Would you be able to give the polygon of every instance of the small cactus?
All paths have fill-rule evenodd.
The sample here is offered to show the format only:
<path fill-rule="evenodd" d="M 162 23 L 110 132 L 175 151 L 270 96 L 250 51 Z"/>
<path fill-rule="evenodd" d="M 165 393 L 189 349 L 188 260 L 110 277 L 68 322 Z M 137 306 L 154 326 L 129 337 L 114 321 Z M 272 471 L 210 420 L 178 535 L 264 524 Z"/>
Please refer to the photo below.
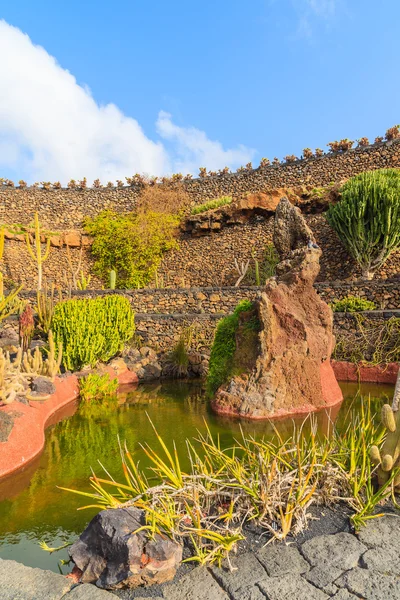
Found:
<path fill-rule="evenodd" d="M 391 432 L 395 432 L 396 430 L 396 424 L 393 411 L 390 405 L 386 404 L 382 407 L 382 412 L 381 417 L 383 425 Z"/>
<path fill-rule="evenodd" d="M 375 465 L 379 465 L 381 462 L 381 457 L 379 449 L 376 445 L 372 445 L 370 449 L 370 458 L 373 464 Z"/>
<path fill-rule="evenodd" d="M 385 404 L 382 409 L 382 422 L 386 429 L 387 433 L 380 452 L 377 446 L 371 446 L 370 451 L 370 458 L 373 463 L 378 466 L 377 472 L 379 485 L 384 485 L 388 480 L 391 475 L 392 469 L 400 467 L 400 410 L 394 410 L 389 404 Z M 400 472 L 395 476 L 393 484 L 396 491 L 400 491 Z"/>
<path fill-rule="evenodd" d="M 110 288 L 111 290 L 115 290 L 116 284 L 116 272 L 115 270 L 111 270 L 110 273 Z"/>

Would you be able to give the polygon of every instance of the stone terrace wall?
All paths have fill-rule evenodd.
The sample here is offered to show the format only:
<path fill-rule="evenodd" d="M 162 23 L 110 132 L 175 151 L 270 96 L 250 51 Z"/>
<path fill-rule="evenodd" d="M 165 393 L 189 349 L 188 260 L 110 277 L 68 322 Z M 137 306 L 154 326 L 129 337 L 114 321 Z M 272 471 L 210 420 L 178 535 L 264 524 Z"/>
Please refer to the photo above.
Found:
<path fill-rule="evenodd" d="M 206 199 L 228 194 L 238 198 L 246 192 L 265 191 L 277 188 L 304 185 L 321 186 L 350 177 L 363 171 L 392 167 L 400 167 L 400 139 L 354 149 L 341 153 L 329 153 L 320 158 L 314 158 L 227 175 L 187 180 L 184 184 L 194 203 L 203 203 Z M 26 224 L 31 221 L 34 212 L 38 210 L 41 221 L 47 226 L 57 230 L 81 228 L 84 216 L 92 216 L 104 209 L 108 208 L 123 212 L 132 210 L 140 193 L 140 186 L 113 188 L 88 188 L 84 190 L 74 189 L 46 190 L 38 188 L 15 188 L 0 186 L 0 223 L 21 223 Z"/>
<path fill-rule="evenodd" d="M 160 271 L 166 285 L 178 287 L 192 286 L 196 287 L 207 286 L 229 286 L 234 284 L 238 277 L 234 264 L 235 257 L 240 262 L 250 259 L 252 248 L 255 250 L 258 260 L 262 262 L 266 245 L 272 242 L 274 218 L 255 217 L 252 222 L 225 228 L 218 232 L 199 238 L 181 238 L 180 248 L 164 255 Z M 318 281 L 343 280 L 350 277 L 355 279 L 361 275 L 359 267 L 349 255 L 335 233 L 328 224 L 323 214 L 305 215 L 305 219 L 315 235 L 317 241 L 323 252 L 321 259 L 321 268 Z M 377 273 L 375 278 L 392 278 L 400 272 L 400 251 L 394 253 Z M 243 284 L 255 283 L 250 278 L 251 274 L 250 270 Z"/>
<path fill-rule="evenodd" d="M 217 314 L 211 315 L 175 314 L 169 315 L 137 314 L 135 318 L 136 324 L 136 332 L 142 344 L 147 345 L 159 351 L 170 351 L 174 344 L 178 341 L 181 334 L 184 329 L 191 326 L 196 333 L 196 349 L 203 351 L 210 350 L 212 343 L 217 322 L 225 315 Z M 352 314 L 346 313 L 334 313 L 334 334 L 338 340 L 342 336 L 357 335 L 358 330 L 356 317 Z M 361 314 L 381 325 L 387 320 L 393 317 L 400 317 L 400 310 L 392 311 L 367 311 Z"/>
<path fill-rule="evenodd" d="M 255 283 L 252 267 L 251 250 L 255 250 L 258 260 L 262 262 L 266 245 L 272 242 L 273 218 L 257 217 L 248 223 L 225 228 L 218 232 L 200 238 L 182 237 L 179 250 L 168 252 L 164 256 L 159 272 L 164 282 L 164 287 L 210 287 L 233 286 L 238 276 L 234 266 L 234 259 L 238 258 L 239 262 L 251 260 L 251 267 L 242 285 L 251 285 Z M 343 280 L 348 278 L 357 279 L 360 275 L 360 270 L 355 262 L 349 256 L 334 232 L 329 226 L 323 214 L 304 216 L 315 234 L 318 243 L 323 251 L 319 281 Z M 16 282 L 22 282 L 29 289 L 34 287 L 36 274 L 35 265 L 29 256 L 24 241 L 6 240 L 3 264 L 3 271 L 6 277 Z M 65 287 L 65 279 L 69 271 L 66 249 L 65 247 L 52 247 L 49 259 L 44 264 L 44 277 L 48 280 Z M 395 252 L 376 275 L 376 279 L 394 278 L 400 274 L 400 252 Z M 93 276 L 93 260 L 89 246 L 83 246 L 82 263 L 81 267 L 85 274 L 91 273 L 92 277 L 90 288 L 99 290 L 103 285 L 101 281 Z M 71 247 L 71 258 L 75 270 L 78 265 L 80 253 L 79 247 Z"/>
<path fill-rule="evenodd" d="M 173 314 L 210 315 L 230 314 L 241 299 L 247 298 L 254 301 L 261 293 L 263 288 L 254 286 L 246 286 L 244 287 L 176 288 L 172 289 L 157 289 L 119 290 L 80 291 L 71 293 L 76 298 L 87 297 L 91 298 L 103 295 L 116 294 L 123 295 L 129 299 L 133 310 L 137 314 L 152 314 L 169 315 Z M 343 298 L 348 295 L 356 295 L 374 301 L 379 309 L 400 309 L 400 279 L 383 281 L 379 280 L 370 282 L 338 283 L 319 283 L 315 285 L 317 292 L 328 302 Z M 36 292 L 22 292 L 21 296 L 36 302 Z"/>

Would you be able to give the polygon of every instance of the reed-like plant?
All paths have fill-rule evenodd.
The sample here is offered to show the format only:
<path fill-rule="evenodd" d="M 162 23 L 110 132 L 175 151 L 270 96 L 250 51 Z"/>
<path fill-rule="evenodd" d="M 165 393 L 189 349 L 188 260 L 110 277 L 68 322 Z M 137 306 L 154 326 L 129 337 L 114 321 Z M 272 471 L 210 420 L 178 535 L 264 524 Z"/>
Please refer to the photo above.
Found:
<path fill-rule="evenodd" d="M 69 490 L 90 499 L 90 507 L 113 508 L 124 506 L 135 506 L 145 511 L 147 524 L 143 527 L 151 535 L 159 533 L 181 541 L 186 539 L 191 546 L 193 555 L 189 559 L 200 563 L 221 562 L 243 537 L 243 524 L 252 520 L 270 535 L 270 539 L 285 539 L 290 532 L 295 534 L 306 528 L 309 506 L 346 502 L 353 510 L 352 522 L 357 530 L 370 519 L 381 516 L 375 512 L 375 507 L 391 494 L 391 479 L 377 492 L 373 482 L 375 468 L 369 457 L 370 445 L 381 445 L 385 436 L 373 413 L 370 400 L 364 400 L 360 410 L 351 409 L 348 427 L 344 433 L 338 433 L 334 428 L 325 436 L 317 436 L 314 420 L 309 417 L 300 428 L 294 429 L 290 439 L 283 439 L 276 430 L 273 439 L 257 439 L 243 435 L 231 448 L 222 448 L 219 439 L 213 437 L 208 429 L 195 440 L 187 440 L 187 452 L 190 468 L 184 472 L 176 445 L 170 450 L 155 429 L 160 451 L 146 445 L 141 447 L 150 462 L 149 473 L 140 470 L 127 449 L 121 450 L 124 482 L 116 482 L 107 472 L 107 478 L 91 477 L 92 492 Z"/>

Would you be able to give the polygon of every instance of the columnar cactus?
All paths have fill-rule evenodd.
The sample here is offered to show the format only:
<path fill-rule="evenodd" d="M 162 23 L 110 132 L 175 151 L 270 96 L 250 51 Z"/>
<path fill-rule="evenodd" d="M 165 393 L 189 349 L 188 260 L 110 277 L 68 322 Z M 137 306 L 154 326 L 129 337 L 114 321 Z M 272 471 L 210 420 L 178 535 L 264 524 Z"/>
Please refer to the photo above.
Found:
<path fill-rule="evenodd" d="M 26 230 L 25 236 L 28 252 L 32 259 L 36 262 L 38 271 L 38 290 L 40 291 L 42 288 L 43 268 L 43 264 L 49 256 L 50 250 L 50 237 L 45 235 L 45 232 L 41 226 L 38 214 L 36 211 L 32 227 L 33 231 L 34 247 L 31 245 L 30 232 Z M 44 253 L 42 249 L 42 238 L 45 237 L 45 242 L 46 244 Z"/>
<path fill-rule="evenodd" d="M 387 430 L 387 434 L 381 450 L 376 446 L 372 446 L 370 450 L 370 457 L 373 463 L 378 466 L 377 472 L 379 485 L 381 486 L 385 484 L 391 475 L 393 468 L 400 468 L 400 410 L 394 410 L 389 404 L 385 404 L 382 409 L 382 422 Z M 400 473 L 398 473 L 394 480 L 394 486 L 396 491 L 400 491 Z"/>

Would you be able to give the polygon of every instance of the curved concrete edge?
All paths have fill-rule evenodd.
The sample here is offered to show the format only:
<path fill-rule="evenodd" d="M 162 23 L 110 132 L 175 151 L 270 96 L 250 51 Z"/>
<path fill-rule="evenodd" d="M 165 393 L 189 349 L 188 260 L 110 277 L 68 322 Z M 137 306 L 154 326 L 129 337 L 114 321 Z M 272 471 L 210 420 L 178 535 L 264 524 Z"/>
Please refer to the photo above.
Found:
<path fill-rule="evenodd" d="M 15 419 L 14 425 L 7 442 L 0 442 L 0 479 L 10 475 L 25 467 L 41 453 L 45 444 L 45 429 L 64 417 L 72 415 L 74 411 L 65 414 L 64 410 L 70 405 L 75 402 L 79 395 L 79 385 L 77 376 L 73 374 L 66 377 L 56 378 L 54 383 L 56 388 L 55 392 L 46 402 L 30 402 L 28 406 L 17 402 L 0 408 L 0 410 L 14 415 Z M 121 385 L 138 383 L 137 375 L 127 370 L 121 373 L 116 373 L 111 367 L 107 367 L 106 372 L 112 377 L 116 377 Z M 57 413 L 62 413 L 62 415 L 57 418 Z"/>
<path fill-rule="evenodd" d="M 379 365 L 366 365 L 358 364 L 342 361 L 332 361 L 332 366 L 337 379 L 340 381 L 346 381 L 366 383 L 378 383 L 395 384 L 399 369 L 399 363 L 389 363 L 383 366 Z"/>

